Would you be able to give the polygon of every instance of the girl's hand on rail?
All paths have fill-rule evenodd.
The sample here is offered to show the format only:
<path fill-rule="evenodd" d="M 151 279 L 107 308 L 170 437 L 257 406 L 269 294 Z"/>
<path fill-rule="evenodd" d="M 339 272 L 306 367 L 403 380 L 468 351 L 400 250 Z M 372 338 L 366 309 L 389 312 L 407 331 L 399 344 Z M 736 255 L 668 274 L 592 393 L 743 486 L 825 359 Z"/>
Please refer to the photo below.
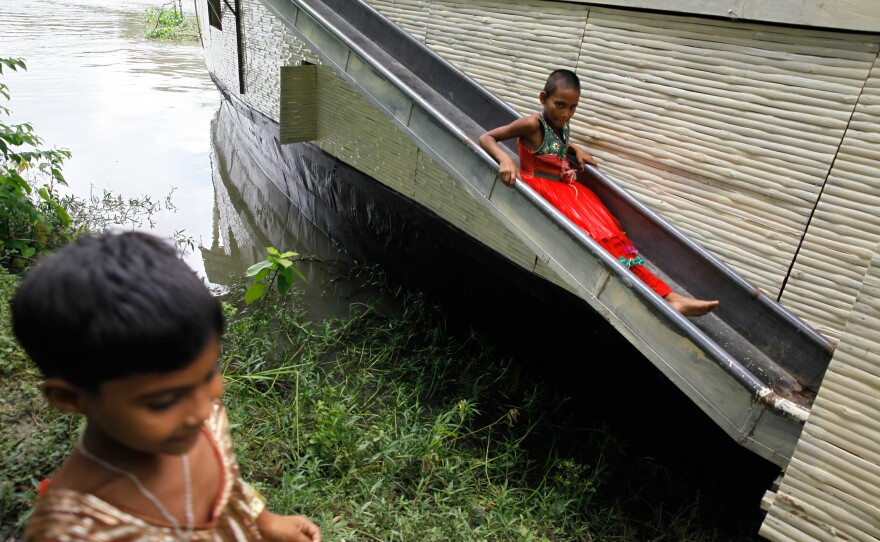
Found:
<path fill-rule="evenodd" d="M 586 165 L 591 165 L 597 167 L 599 167 L 595 160 L 590 154 L 579 147 L 574 147 L 574 150 L 577 161 L 578 161 L 579 169 L 584 170 Z"/>
<path fill-rule="evenodd" d="M 512 159 L 507 156 L 500 161 L 499 168 L 499 177 L 504 184 L 508 186 L 513 186 L 518 176 L 518 171 L 516 166 Z"/>

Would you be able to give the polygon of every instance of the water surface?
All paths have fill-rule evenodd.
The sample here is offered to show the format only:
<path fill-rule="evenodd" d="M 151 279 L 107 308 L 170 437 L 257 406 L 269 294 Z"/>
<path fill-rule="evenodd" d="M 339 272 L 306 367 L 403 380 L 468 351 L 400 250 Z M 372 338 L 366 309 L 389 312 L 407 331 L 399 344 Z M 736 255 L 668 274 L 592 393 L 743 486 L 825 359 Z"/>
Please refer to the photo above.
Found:
<path fill-rule="evenodd" d="M 143 10 L 158 3 L 139 0 L 3 0 L 0 10 L 0 56 L 24 58 L 28 71 L 4 73 L 3 78 L 13 96 L 9 104 L 13 122 L 30 122 L 47 147 L 68 148 L 73 154 L 62 169 L 73 193 L 82 197 L 107 189 L 127 197 L 147 195 L 161 201 L 173 190 L 172 202 L 178 210 L 157 215 L 154 233 L 165 236 L 181 230 L 197 242 L 210 243 L 213 203 L 211 152 L 209 126 L 221 99 L 204 66 L 201 47 L 198 42 L 183 45 L 144 38 Z M 204 275 L 203 263 L 197 251 L 187 255 L 187 263 Z"/>

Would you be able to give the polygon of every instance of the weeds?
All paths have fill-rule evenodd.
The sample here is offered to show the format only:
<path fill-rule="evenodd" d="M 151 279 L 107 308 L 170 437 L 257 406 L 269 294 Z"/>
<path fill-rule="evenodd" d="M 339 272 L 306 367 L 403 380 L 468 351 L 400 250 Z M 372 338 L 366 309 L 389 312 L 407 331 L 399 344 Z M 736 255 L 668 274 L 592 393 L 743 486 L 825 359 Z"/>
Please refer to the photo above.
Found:
<path fill-rule="evenodd" d="M 196 41 L 198 37 L 198 30 L 193 22 L 184 15 L 181 4 L 175 0 L 157 7 L 152 7 L 145 10 L 144 19 L 147 28 L 144 32 L 147 38 L 180 41 Z"/>
<path fill-rule="evenodd" d="M 681 510 L 667 509 L 662 502 L 647 503 L 651 510 L 640 519 L 628 518 L 606 487 L 613 470 L 630 468 L 621 449 L 604 427 L 580 428 L 568 423 L 566 399 L 520 373 L 517 365 L 498 356 L 478 335 L 454 336 L 446 329 L 444 311 L 417 294 L 385 291 L 382 295 L 400 296 L 399 309 L 384 314 L 369 304 L 351 304 L 348 316 L 311 322 L 296 289 L 249 305 L 243 299 L 250 282 L 244 277 L 231 284 L 222 307 L 228 320 L 221 362 L 227 387 L 224 396 L 242 475 L 265 493 L 274 512 L 307 514 L 321 526 L 325 540 L 376 541 L 668 541 L 712 542 L 719 538 L 713 531 L 700 531 L 699 504 Z M 7 307 L 17 279 L 0 271 L 0 333 L 2 398 L 0 402 L 0 498 L 0 539 L 20 535 L 39 480 L 54 471 L 69 452 L 80 420 L 50 412 L 39 393 L 39 378 L 11 338 Z M 572 435 L 589 453 L 571 454 L 559 438 Z M 363 281 L 380 285 L 381 280 L 367 274 Z"/>
<path fill-rule="evenodd" d="M 40 375 L 17 345 L 12 335 L 9 302 L 19 281 L 0 266 L 0 374 L 0 383 L 4 392 L 0 395 L 0 540 L 7 540 L 20 533 L 29 514 L 39 481 L 56 470 L 71 451 L 79 420 L 72 416 L 61 414 L 48 406 L 40 391 Z"/>
<path fill-rule="evenodd" d="M 519 380 L 513 366 L 497 358 L 476 336 L 456 340 L 445 336 L 441 312 L 417 295 L 406 295 L 402 314 L 382 315 L 369 306 L 354 305 L 349 318 L 309 323 L 279 297 L 239 309 L 224 340 L 224 362 L 231 421 L 236 425 L 236 450 L 246 478 L 258 484 L 279 512 L 307 514 L 318 518 L 327 539 L 366 540 L 601 540 L 613 530 L 615 511 L 601 506 L 594 495 L 602 480 L 603 465 L 581 465 L 570 459 L 541 459 L 531 458 L 523 442 L 535 438 L 553 440 L 549 415 L 556 400 L 538 385 L 524 390 L 510 386 Z"/>
<path fill-rule="evenodd" d="M 62 149 L 42 149 L 43 141 L 35 132 L 30 123 L 8 124 L 0 120 L 0 265 L 21 269 L 40 251 L 54 248 L 68 240 L 67 232 L 70 222 L 68 212 L 59 201 L 58 188 L 67 184 L 61 171 L 62 163 L 71 156 L 70 150 Z M 24 59 L 0 57 L 0 76 L 5 66 L 9 70 L 27 69 Z M 8 86 L 0 81 L 0 95 L 9 101 L 10 97 Z M 0 104 L 0 117 L 9 116 L 10 110 Z"/>
<path fill-rule="evenodd" d="M 284 296 L 294 284 L 294 275 L 306 283 L 306 278 L 293 263 L 292 258 L 299 256 L 297 252 L 289 251 L 282 253 L 273 247 L 266 247 L 268 255 L 266 259 L 254 264 L 247 269 L 245 275 L 252 278 L 254 282 L 244 294 L 244 301 L 249 304 L 263 297 L 271 295 L 273 285 L 276 286 L 279 295 Z"/>

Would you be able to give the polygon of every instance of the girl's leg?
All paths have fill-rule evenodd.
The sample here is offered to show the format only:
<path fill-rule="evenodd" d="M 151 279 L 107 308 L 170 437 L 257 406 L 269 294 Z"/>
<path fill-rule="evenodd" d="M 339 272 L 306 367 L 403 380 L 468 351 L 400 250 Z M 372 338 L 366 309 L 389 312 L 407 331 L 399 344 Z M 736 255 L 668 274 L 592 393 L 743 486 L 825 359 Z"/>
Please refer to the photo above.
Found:
<path fill-rule="evenodd" d="M 636 265 L 630 268 L 630 270 L 660 296 L 664 298 L 672 292 L 672 289 L 663 281 L 646 268 L 644 265 Z"/>
<path fill-rule="evenodd" d="M 710 312 L 720 304 L 717 300 L 703 300 L 687 297 L 672 291 L 670 287 L 639 262 L 640 258 L 636 248 L 629 239 L 624 236 L 602 239 L 599 242 L 609 253 L 625 265 L 654 291 L 668 302 L 678 311 L 686 316 L 701 316 Z"/>
<path fill-rule="evenodd" d="M 683 296 L 675 292 L 671 292 L 663 298 L 671 304 L 674 308 L 685 316 L 702 316 L 712 311 L 719 305 L 719 301 L 715 300 L 701 300 Z"/>
<path fill-rule="evenodd" d="M 686 297 L 671 291 L 671 288 L 642 265 L 638 264 L 638 252 L 634 245 L 621 230 L 617 220 L 594 193 L 579 183 L 568 184 L 544 179 L 523 177 L 525 181 L 543 197 L 602 246 L 614 257 L 626 265 L 642 280 L 659 295 L 665 299 L 677 310 L 685 316 L 700 316 L 708 313 L 718 305 L 718 301 L 707 301 Z"/>

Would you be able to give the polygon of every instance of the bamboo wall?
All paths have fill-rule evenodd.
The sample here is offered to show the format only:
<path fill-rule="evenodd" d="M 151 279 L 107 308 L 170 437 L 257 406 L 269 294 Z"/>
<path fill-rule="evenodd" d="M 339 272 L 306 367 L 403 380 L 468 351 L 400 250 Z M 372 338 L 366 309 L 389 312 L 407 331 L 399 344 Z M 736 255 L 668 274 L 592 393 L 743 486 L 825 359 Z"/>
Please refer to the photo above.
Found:
<path fill-rule="evenodd" d="M 875 247 L 873 257 L 845 327 L 844 332 L 815 401 L 810 415 L 778 491 L 760 529 L 760 535 L 774 542 L 797 542 L 805 540 L 857 540 L 861 541 L 880 540 L 880 452 L 877 445 L 877 437 L 880 432 L 880 249 Z"/>
<path fill-rule="evenodd" d="M 740 0 L 734 2 L 720 2 L 716 0 L 566 0 L 579 3 L 631 8 L 727 18 L 731 20 L 748 20 L 776 24 L 782 24 L 871 32 L 880 32 L 880 4 L 874 0 L 849 0 L 829 2 L 825 0 Z"/>
<path fill-rule="evenodd" d="M 783 304 L 812 320 L 821 322 L 834 330 L 843 328 L 849 315 L 854 297 L 862 285 L 868 265 L 877 250 L 878 233 L 880 229 L 880 184 L 878 177 L 880 166 L 880 61 L 875 60 L 874 66 L 864 87 L 844 138 L 824 187 L 801 250 L 793 268 L 781 300 Z"/>
<path fill-rule="evenodd" d="M 878 238 L 880 223 L 863 212 L 880 198 L 880 183 L 865 173 L 875 168 L 877 156 L 868 148 L 878 134 L 875 74 L 868 78 L 880 50 L 879 35 L 815 30 L 703 17 L 645 12 L 539 0 L 369 0 L 373 6 L 489 90 L 525 114 L 539 110 L 537 96 L 549 71 L 559 67 L 576 70 L 583 83 L 582 105 L 573 122 L 573 137 L 593 152 L 601 167 L 642 201 L 829 337 L 838 338 L 874 247 L 869 240 Z"/>

